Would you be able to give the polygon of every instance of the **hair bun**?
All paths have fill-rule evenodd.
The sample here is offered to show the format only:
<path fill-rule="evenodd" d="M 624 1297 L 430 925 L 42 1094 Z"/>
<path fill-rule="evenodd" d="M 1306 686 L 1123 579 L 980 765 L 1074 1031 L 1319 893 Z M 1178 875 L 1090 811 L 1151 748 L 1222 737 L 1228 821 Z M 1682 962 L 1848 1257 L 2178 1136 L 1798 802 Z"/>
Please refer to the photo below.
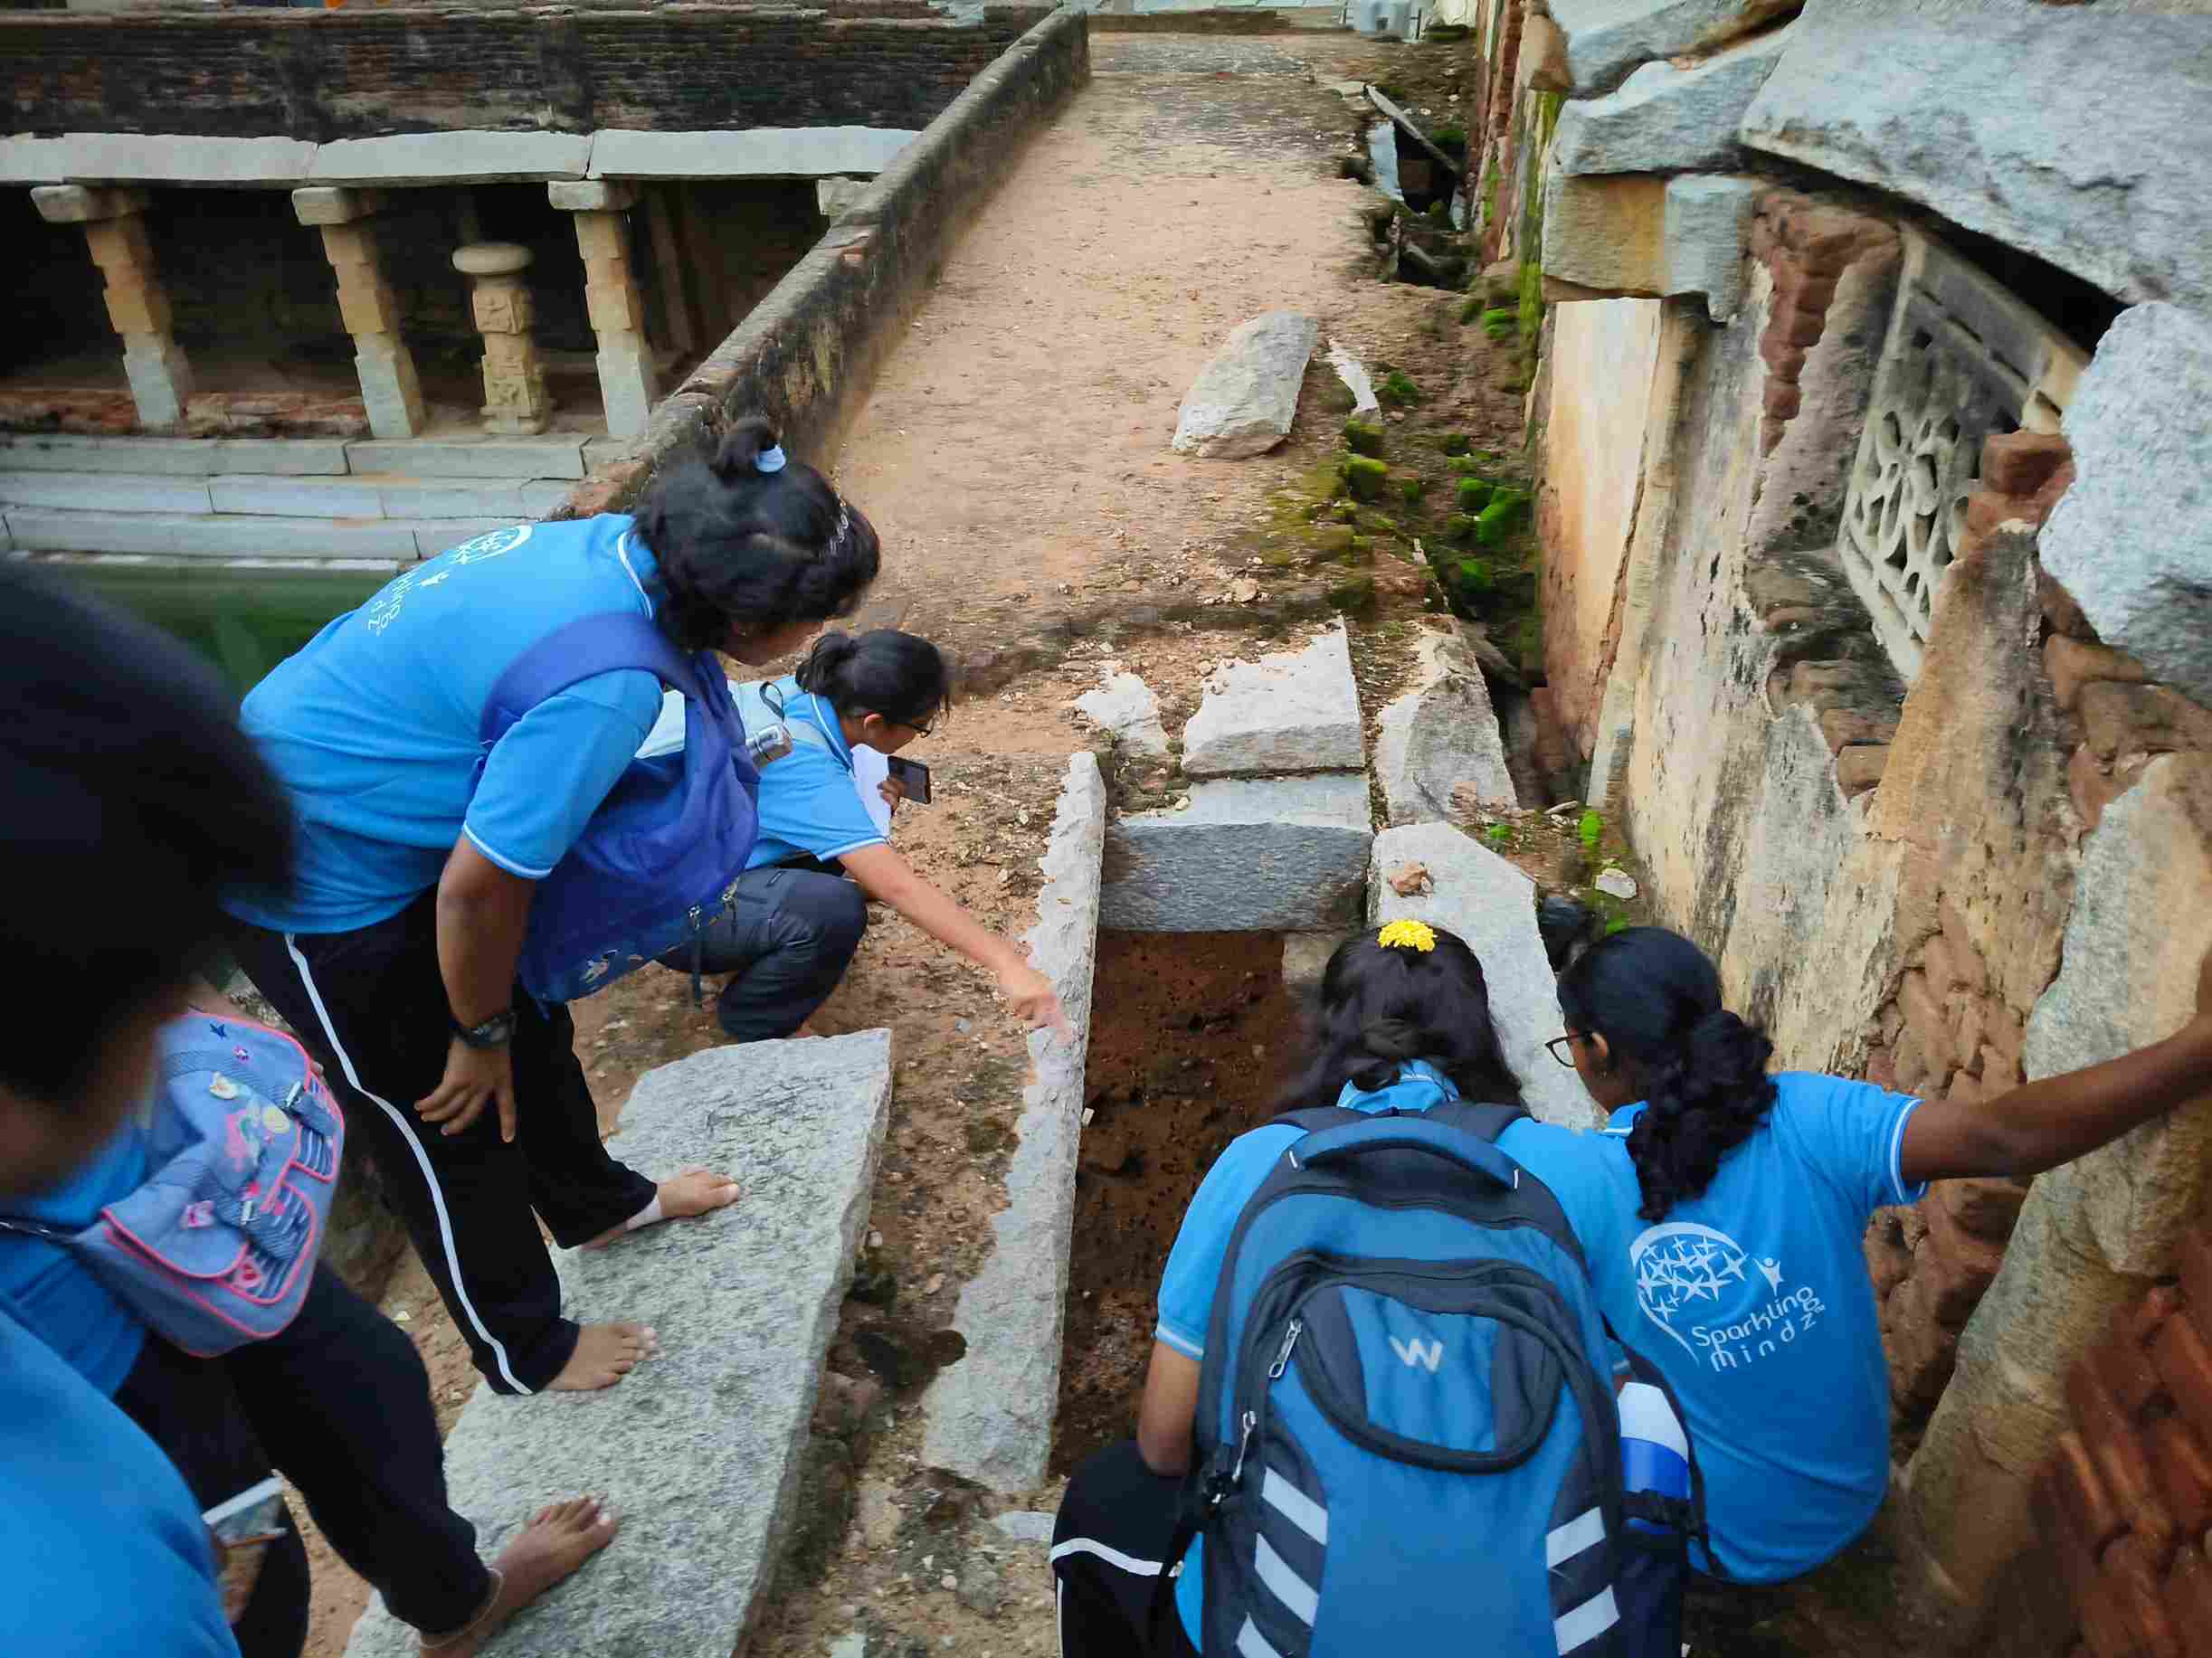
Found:
<path fill-rule="evenodd" d="M 761 457 L 772 450 L 780 451 L 779 436 L 774 425 L 763 416 L 748 416 L 735 422 L 721 439 L 708 464 L 711 471 L 725 483 L 760 470 Z"/>

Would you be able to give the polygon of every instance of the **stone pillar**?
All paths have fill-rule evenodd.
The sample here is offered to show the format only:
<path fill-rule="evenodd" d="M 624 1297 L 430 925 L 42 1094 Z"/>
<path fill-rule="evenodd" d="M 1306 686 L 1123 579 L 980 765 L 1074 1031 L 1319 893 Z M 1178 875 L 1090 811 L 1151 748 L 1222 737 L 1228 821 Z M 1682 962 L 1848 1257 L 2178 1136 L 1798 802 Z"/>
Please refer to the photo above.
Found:
<path fill-rule="evenodd" d="M 181 427 L 194 383 L 188 360 L 173 338 L 170 303 L 161 285 L 143 216 L 147 201 L 143 192 L 70 185 L 35 187 L 32 194 L 37 211 L 48 223 L 82 224 L 90 255 L 102 272 L 110 322 L 123 340 L 126 371 L 141 424 L 151 431 Z"/>
<path fill-rule="evenodd" d="M 573 213 L 579 249 L 585 266 L 587 307 L 598 342 L 597 366 L 609 431 L 615 438 L 641 435 L 658 393 L 656 365 L 645 336 L 642 301 L 631 268 L 624 212 L 636 204 L 636 186 L 597 180 L 549 184 L 549 199 L 555 208 Z"/>
<path fill-rule="evenodd" d="M 553 404 L 546 388 L 544 367 L 530 331 L 534 317 L 533 296 L 519 274 L 532 262 L 531 251 L 517 243 L 480 242 L 464 246 L 452 255 L 453 266 L 473 280 L 472 315 L 485 340 L 482 367 L 486 400 L 483 422 L 486 431 L 504 435 L 541 433 L 548 428 Z"/>
<path fill-rule="evenodd" d="M 398 302 L 382 270 L 371 218 L 386 204 L 381 192 L 310 186 L 291 193 L 296 213 L 301 224 L 320 227 L 326 254 L 336 273 L 340 313 L 356 347 L 356 365 L 373 435 L 386 440 L 416 437 L 425 425 L 424 407 L 415 366 L 403 338 Z"/>

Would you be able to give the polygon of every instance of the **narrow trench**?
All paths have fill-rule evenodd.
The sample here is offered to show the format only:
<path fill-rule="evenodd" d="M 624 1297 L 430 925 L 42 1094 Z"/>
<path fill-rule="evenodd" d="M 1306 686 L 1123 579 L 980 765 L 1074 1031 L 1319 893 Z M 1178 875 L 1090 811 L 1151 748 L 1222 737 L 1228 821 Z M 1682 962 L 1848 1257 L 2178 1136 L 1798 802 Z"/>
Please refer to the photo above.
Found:
<path fill-rule="evenodd" d="M 1267 933 L 1103 934 L 1099 935 L 1086 1079 L 1087 1122 L 1081 1133 L 1053 1471 L 1067 1473 L 1094 1451 L 1131 1434 L 1154 1325 L 1159 1279 L 1184 1212 L 1206 1170 L 1232 1138 L 1270 1118 L 1297 1054 L 1298 1013 L 1281 977 L 1282 934 Z"/>

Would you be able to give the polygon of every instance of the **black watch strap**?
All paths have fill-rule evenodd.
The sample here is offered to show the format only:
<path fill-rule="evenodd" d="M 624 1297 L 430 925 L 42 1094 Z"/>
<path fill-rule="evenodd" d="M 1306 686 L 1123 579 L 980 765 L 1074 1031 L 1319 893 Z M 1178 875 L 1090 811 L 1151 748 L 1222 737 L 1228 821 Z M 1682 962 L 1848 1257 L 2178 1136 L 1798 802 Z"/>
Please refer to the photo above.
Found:
<path fill-rule="evenodd" d="M 473 1027 L 464 1027 L 449 1013 L 449 1022 L 454 1036 L 470 1047 L 482 1049 L 504 1047 L 510 1042 L 515 1029 L 515 1016 L 511 1009 L 494 1015 Z"/>

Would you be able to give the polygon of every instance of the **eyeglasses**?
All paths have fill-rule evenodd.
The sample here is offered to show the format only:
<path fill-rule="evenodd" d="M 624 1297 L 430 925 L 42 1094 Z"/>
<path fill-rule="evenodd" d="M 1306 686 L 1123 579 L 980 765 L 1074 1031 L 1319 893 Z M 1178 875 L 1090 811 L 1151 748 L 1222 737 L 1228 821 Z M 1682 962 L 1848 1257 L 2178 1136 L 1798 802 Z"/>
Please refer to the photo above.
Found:
<path fill-rule="evenodd" d="M 1544 1045 L 1546 1050 L 1556 1062 L 1566 1068 L 1572 1068 L 1576 1066 L 1571 1046 L 1579 1039 L 1575 1033 L 1566 1033 L 1547 1041 Z"/>
<path fill-rule="evenodd" d="M 924 721 L 903 720 L 896 722 L 915 733 L 917 737 L 927 738 L 931 734 L 935 715 L 929 720 Z"/>

